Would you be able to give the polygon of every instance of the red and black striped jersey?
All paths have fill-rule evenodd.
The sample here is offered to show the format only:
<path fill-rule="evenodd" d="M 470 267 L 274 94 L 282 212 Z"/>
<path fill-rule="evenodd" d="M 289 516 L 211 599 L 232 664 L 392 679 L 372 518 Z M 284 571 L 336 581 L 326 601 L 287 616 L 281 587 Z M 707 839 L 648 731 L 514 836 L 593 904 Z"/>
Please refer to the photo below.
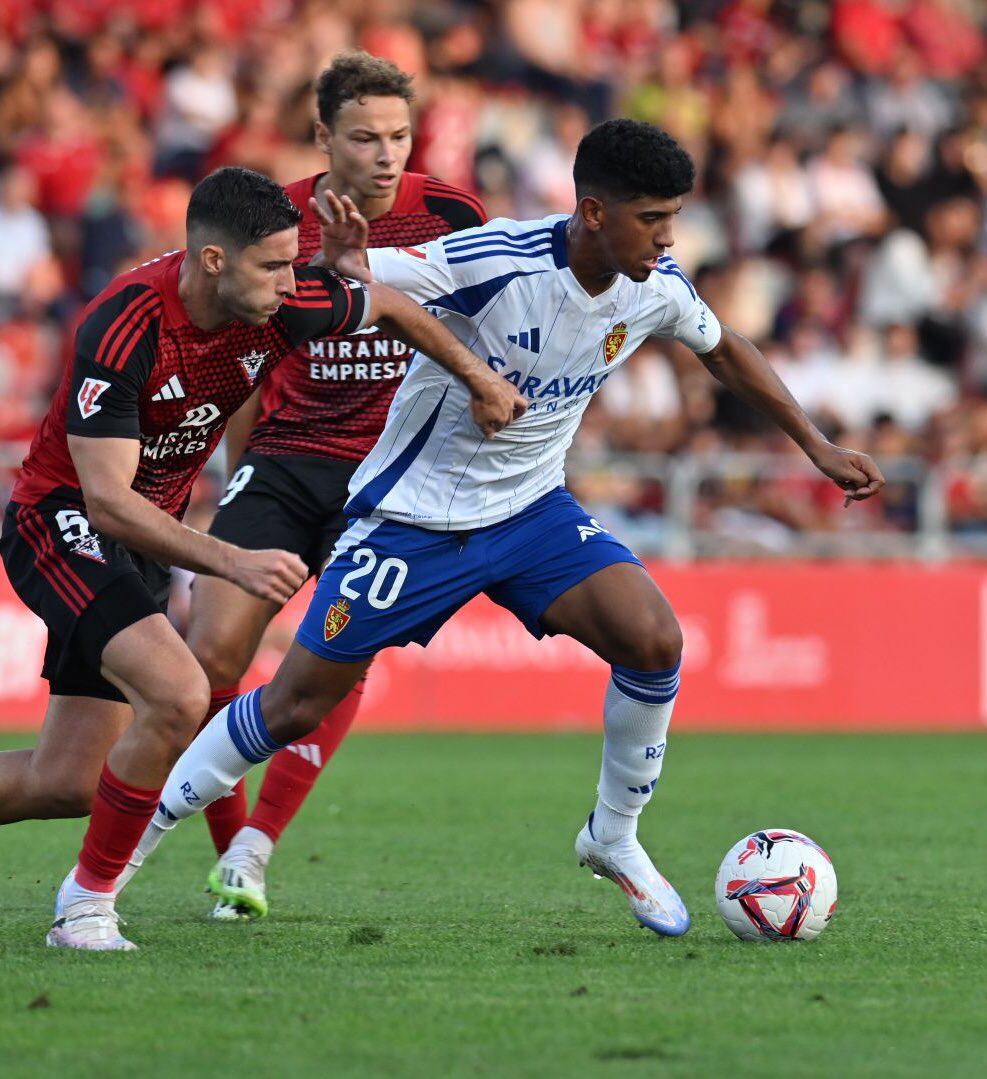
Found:
<path fill-rule="evenodd" d="M 179 275 L 185 252 L 179 250 L 119 276 L 87 306 L 76 335 L 73 356 L 21 469 L 11 499 L 32 506 L 55 490 L 82 501 L 80 483 L 68 450 L 67 435 L 139 439 L 140 459 L 132 489 L 175 517 L 184 513 L 193 483 L 221 438 L 227 420 L 278 364 L 304 341 L 331 333 L 353 332 L 361 326 L 367 307 L 367 290 L 322 268 L 296 266 L 296 292 L 263 327 L 234 322 L 210 332 L 192 325 L 178 292 Z"/>
<path fill-rule="evenodd" d="M 307 342 L 289 356 L 262 389 L 260 416 L 247 445 L 249 449 L 266 454 L 300 454 L 360 461 L 379 439 L 391 401 L 407 368 L 410 351 L 407 345 L 371 327 L 349 337 L 333 336 Z M 392 210 L 370 222 L 369 247 L 410 246 L 485 223 L 487 217 L 478 197 L 428 176 L 406 172 L 402 176 Z M 285 191 L 305 216 L 299 227 L 299 258 L 307 261 L 320 247 L 319 221 L 307 204 L 322 176 L 316 175 L 288 186 Z"/>

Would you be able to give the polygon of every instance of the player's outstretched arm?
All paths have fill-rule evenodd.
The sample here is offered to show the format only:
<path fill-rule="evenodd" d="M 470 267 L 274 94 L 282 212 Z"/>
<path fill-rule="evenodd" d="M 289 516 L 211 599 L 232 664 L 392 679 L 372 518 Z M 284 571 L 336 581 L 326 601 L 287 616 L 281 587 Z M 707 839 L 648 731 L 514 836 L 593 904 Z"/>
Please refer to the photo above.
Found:
<path fill-rule="evenodd" d="M 304 582 L 308 573 L 305 564 L 294 553 L 278 550 L 248 551 L 186 527 L 130 488 L 139 464 L 140 443 L 137 439 L 84 437 L 69 434 L 68 445 L 82 489 L 91 525 L 127 546 L 163 563 L 226 578 L 257 597 L 284 605 Z"/>
<path fill-rule="evenodd" d="M 431 358 L 465 385 L 470 391 L 472 416 L 486 437 L 490 437 L 526 412 L 527 403 L 514 386 L 495 373 L 477 356 L 458 340 L 444 325 L 401 292 L 379 283 L 366 285 L 370 306 L 369 323 L 386 324 L 388 332 Z"/>
<path fill-rule="evenodd" d="M 875 462 L 866 454 L 837 446 L 829 442 L 810 420 L 760 351 L 746 339 L 723 325 L 719 344 L 698 357 L 717 380 L 750 405 L 768 416 L 798 444 L 817 468 L 836 483 L 846 494 L 845 504 L 866 499 L 876 494 L 885 484 L 884 477 Z"/>

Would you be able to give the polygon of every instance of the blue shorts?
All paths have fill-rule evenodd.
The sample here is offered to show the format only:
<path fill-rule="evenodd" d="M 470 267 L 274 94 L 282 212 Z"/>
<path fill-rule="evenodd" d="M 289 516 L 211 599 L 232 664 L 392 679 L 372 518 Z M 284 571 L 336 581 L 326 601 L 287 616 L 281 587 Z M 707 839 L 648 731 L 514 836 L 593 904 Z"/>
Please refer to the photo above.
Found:
<path fill-rule="evenodd" d="M 500 523 L 466 533 L 434 531 L 394 521 L 365 518 L 355 519 L 337 543 L 333 559 L 322 575 L 297 636 L 298 642 L 316 655 L 339 662 L 354 662 L 371 657 L 384 648 L 415 642 L 424 646 L 457 610 L 482 592 L 515 615 L 537 639 L 546 634 L 540 619 L 549 606 L 567 590 L 606 566 L 625 562 L 641 564 L 634 554 L 585 512 L 563 487 L 549 492 L 519 514 Z"/>

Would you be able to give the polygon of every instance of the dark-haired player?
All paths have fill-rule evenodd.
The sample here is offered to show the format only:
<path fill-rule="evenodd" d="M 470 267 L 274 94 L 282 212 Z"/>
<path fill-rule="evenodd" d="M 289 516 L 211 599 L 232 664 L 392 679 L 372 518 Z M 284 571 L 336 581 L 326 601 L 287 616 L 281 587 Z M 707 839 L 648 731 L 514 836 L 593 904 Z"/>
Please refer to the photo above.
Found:
<path fill-rule="evenodd" d="M 50 637 L 43 670 L 53 692 L 38 746 L 32 751 L 0 754 L 0 821 L 92 812 L 79 860 L 61 888 L 48 944 L 96 950 L 132 948 L 118 931 L 113 899 L 115 883 L 159 801 L 160 785 L 206 710 L 210 690 L 202 669 L 163 615 L 169 564 L 230 580 L 266 601 L 282 603 L 301 585 L 308 569 L 297 555 L 282 549 L 246 550 L 180 524 L 193 482 L 220 439 L 227 419 L 283 358 L 303 341 L 389 318 L 411 344 L 437 355 L 471 385 L 477 421 L 490 432 L 509 421 L 516 404 L 502 394 L 503 385 L 458 340 L 410 299 L 384 286 L 349 285 L 327 269 L 296 266 L 300 213 L 277 184 L 244 168 L 214 172 L 194 189 L 187 212 L 188 251 L 174 252 L 118 277 L 87 307 L 77 334 L 74 355 L 17 481 L 4 521 L 1 552 L 11 583 L 25 603 L 47 623 Z"/>
<path fill-rule="evenodd" d="M 273 744 L 303 739 L 351 689 L 380 648 L 426 642 L 455 611 L 481 591 L 516 615 L 535 637 L 565 632 L 612 665 L 603 707 L 604 745 L 597 801 L 575 843 L 579 860 L 622 887 L 639 922 L 664 935 L 681 935 L 690 925 L 685 906 L 636 839 L 637 818 L 659 779 L 679 676 L 682 635 L 670 606 L 637 558 L 573 500 L 564 487 L 564 458 L 589 399 L 649 335 L 676 338 L 694 350 L 717 379 L 771 417 L 851 499 L 869 498 L 884 484 L 880 472 L 868 456 L 833 445 L 815 428 L 754 346 L 719 323 L 670 256 L 674 218 L 693 182 L 693 162 L 674 140 L 650 125 L 620 119 L 597 126 L 579 145 L 574 170 L 578 206 L 572 214 L 524 222 L 503 219 L 406 251 L 396 248 L 366 251 L 373 277 L 393 284 L 436 312 L 529 402 L 525 416 L 484 443 L 463 419 L 464 392 L 435 363 L 417 362 L 399 389 L 380 440 L 354 475 L 347 511 L 352 523 L 339 541 L 292 646 L 270 685 L 238 698 L 200 733 L 168 777 L 158 818 L 166 826 L 217 797 L 271 750 L 244 737 L 261 719 Z M 365 224 L 354 210 L 333 203 L 335 225 L 336 266 L 360 275 Z M 208 879 L 211 890 L 236 901 L 245 889 L 222 857 Z"/>
<path fill-rule="evenodd" d="M 410 350 L 386 331 L 371 326 L 355 337 L 330 337 L 309 341 L 293 352 L 231 423 L 227 436 L 231 480 L 209 532 L 242 547 L 278 546 L 298 554 L 317 577 L 346 523 L 343 512 L 350 476 L 380 436 L 392 398 L 406 371 Z M 299 254 L 306 259 L 320 248 L 320 220 L 309 204 L 310 197 L 322 200 L 326 192 L 349 197 L 369 222 L 369 246 L 413 246 L 486 221 L 477 197 L 430 177 L 404 171 L 412 145 L 411 78 L 389 62 L 360 51 L 339 56 L 317 79 L 317 142 L 328 158 L 328 171 L 289 185 L 286 191 L 304 214 L 299 231 Z M 216 918 L 266 912 L 265 873 L 270 853 L 355 719 L 362 692 L 362 681 L 303 742 L 275 756 L 267 770 L 254 812 L 248 817 L 244 783 L 208 808 L 206 815 L 216 847 L 251 881 L 256 907 L 216 904 Z M 211 681 L 210 716 L 232 700 L 279 603 L 252 595 L 230 581 L 207 577 L 195 582 L 186 640 Z M 120 882 L 124 886 L 159 837 L 152 828 Z"/>

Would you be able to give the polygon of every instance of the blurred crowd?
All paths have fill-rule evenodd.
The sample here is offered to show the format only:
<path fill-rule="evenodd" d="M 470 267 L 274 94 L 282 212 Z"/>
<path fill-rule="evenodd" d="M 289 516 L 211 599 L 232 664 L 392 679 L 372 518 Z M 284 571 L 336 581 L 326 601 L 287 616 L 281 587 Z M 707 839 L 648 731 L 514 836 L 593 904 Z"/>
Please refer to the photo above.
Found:
<path fill-rule="evenodd" d="M 654 122 L 677 137 L 697 160 L 698 182 L 678 225 L 674 255 L 721 319 L 756 342 L 827 435 L 873 453 L 892 478 L 886 496 L 844 514 L 838 492 L 798 468 L 797 452 L 753 413 L 718 390 L 694 356 L 676 347 L 646 347 L 597 395 L 581 432 L 574 487 L 641 535 L 657 535 L 673 497 L 667 471 L 602 465 L 613 453 L 670 455 L 667 461 L 690 461 L 691 485 L 678 510 L 722 552 L 787 552 L 800 535 L 855 532 L 908 536 L 935 518 L 956 537 L 987 538 L 987 16 L 978 0 L 487 0 L 4 0 L 0 22 L 0 439 L 11 444 L 30 436 L 62 368 L 78 310 L 120 270 L 183 244 L 184 212 L 191 185 L 220 163 L 246 164 L 288 182 L 326 167 L 312 143 L 312 78 L 343 48 L 362 47 L 416 75 L 416 143 L 410 167 L 480 191 L 490 214 L 532 217 L 573 208 L 571 165 L 576 144 L 593 123 L 618 114 Z"/>

